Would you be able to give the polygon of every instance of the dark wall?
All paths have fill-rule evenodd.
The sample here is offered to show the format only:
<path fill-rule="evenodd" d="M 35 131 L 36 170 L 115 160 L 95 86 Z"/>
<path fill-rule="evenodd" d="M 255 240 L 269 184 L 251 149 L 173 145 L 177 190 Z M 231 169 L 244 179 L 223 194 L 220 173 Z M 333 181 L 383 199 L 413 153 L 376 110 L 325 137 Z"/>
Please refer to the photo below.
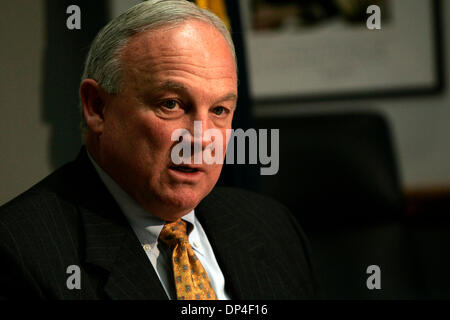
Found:
<path fill-rule="evenodd" d="M 100 28 L 106 24 L 108 13 L 106 1 L 102 0 L 93 1 L 81 0 L 77 1 L 69 0 L 47 0 L 45 4 L 46 24 L 46 45 L 43 64 L 42 95 L 42 120 L 51 126 L 51 139 L 49 147 L 51 166 L 55 168 L 74 158 L 80 148 L 81 140 L 79 125 L 80 118 L 78 89 L 84 61 L 91 42 Z M 81 30 L 69 30 L 66 26 L 66 20 L 71 15 L 66 13 L 67 7 L 71 5 L 79 5 L 81 12 Z"/>

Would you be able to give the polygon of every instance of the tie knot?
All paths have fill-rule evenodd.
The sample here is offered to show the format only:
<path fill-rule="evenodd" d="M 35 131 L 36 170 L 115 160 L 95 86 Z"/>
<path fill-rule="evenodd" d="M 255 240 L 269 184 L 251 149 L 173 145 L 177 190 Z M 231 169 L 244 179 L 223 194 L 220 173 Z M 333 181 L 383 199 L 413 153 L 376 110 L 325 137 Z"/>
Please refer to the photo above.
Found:
<path fill-rule="evenodd" d="M 175 221 L 164 225 L 164 226 L 159 236 L 160 239 L 170 247 L 174 247 L 178 243 L 187 242 L 188 240 L 187 229 L 186 222 L 180 219 Z"/>

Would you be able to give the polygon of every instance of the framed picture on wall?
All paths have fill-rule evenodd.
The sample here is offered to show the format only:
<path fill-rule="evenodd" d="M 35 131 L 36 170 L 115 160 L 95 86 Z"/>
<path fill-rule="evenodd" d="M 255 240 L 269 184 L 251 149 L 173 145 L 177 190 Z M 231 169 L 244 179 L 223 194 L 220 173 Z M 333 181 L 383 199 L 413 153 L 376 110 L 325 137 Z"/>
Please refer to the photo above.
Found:
<path fill-rule="evenodd" d="M 442 76 L 440 72 L 439 25 L 438 0 L 240 0 L 246 50 L 251 94 L 256 103 L 287 101 L 306 101 L 431 93 L 440 91 Z M 368 29 L 367 20 L 372 15 L 366 11 L 369 5 L 376 5 L 379 9 L 379 29 Z"/>

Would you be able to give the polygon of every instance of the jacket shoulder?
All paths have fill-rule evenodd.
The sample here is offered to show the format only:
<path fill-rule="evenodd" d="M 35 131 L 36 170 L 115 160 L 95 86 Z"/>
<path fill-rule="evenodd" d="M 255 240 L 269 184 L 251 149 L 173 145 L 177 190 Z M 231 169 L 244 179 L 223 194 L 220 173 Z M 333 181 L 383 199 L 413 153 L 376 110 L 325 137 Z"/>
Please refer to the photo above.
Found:
<path fill-rule="evenodd" d="M 3 263 L 0 267 L 0 299 L 3 297 L 16 298 L 20 296 L 42 297 L 46 294 L 42 291 L 45 286 L 39 285 L 39 279 L 59 279 L 65 277 L 65 269 L 59 268 L 57 273 L 53 267 L 61 265 L 68 265 L 76 263 L 80 255 L 80 218 L 77 207 L 67 198 L 63 196 L 67 187 L 66 173 L 67 167 L 63 167 L 53 173 L 31 188 L 0 207 L 0 259 Z M 57 281 L 51 280 L 49 284 Z"/>
<path fill-rule="evenodd" d="M 225 187 L 216 187 L 204 200 L 201 204 L 201 209 L 209 216 L 221 215 L 220 220 L 228 226 L 230 230 L 238 232 L 246 232 L 246 229 L 251 228 L 251 233 L 257 237 L 264 246 L 270 252 L 272 259 L 282 266 L 298 279 L 301 283 L 300 287 L 305 288 L 308 298 L 316 298 L 318 294 L 316 277 L 314 273 L 311 258 L 311 253 L 308 240 L 297 220 L 286 206 L 274 199 L 264 195 L 242 189 Z"/>
<path fill-rule="evenodd" d="M 251 191 L 239 188 L 225 187 L 216 187 L 203 201 L 204 205 L 209 207 L 222 208 L 229 211 L 245 213 L 244 215 L 240 214 L 239 217 L 241 219 L 247 217 L 251 219 L 291 219 L 291 214 L 285 206 L 273 198 Z"/>
<path fill-rule="evenodd" d="M 49 215 L 53 215 L 67 206 L 63 203 L 68 201 L 63 195 L 69 194 L 68 187 L 70 184 L 70 170 L 71 164 L 67 164 L 52 173 L 26 191 L 17 196 L 0 207 L 0 224 L 7 225 L 13 224 L 22 221 L 31 220 L 36 222 Z"/>
<path fill-rule="evenodd" d="M 70 252 L 76 249 L 79 239 L 80 216 L 77 207 L 66 194 L 70 194 L 68 176 L 70 165 L 66 165 L 51 174 L 23 193 L 0 207 L 0 248 L 22 255 L 30 255 L 30 259 L 37 254 L 56 252 L 62 248 L 70 248 Z M 36 256 L 36 262 L 40 258 Z"/>
<path fill-rule="evenodd" d="M 207 196 L 201 204 L 201 209 L 206 211 L 213 215 L 219 215 L 231 225 L 246 225 L 251 226 L 254 231 L 259 233 L 265 238 L 277 239 L 280 244 L 294 243 L 302 247 L 307 244 L 306 238 L 302 229 L 295 218 L 287 207 L 274 199 L 254 192 L 237 188 L 221 187 L 217 187 Z"/>

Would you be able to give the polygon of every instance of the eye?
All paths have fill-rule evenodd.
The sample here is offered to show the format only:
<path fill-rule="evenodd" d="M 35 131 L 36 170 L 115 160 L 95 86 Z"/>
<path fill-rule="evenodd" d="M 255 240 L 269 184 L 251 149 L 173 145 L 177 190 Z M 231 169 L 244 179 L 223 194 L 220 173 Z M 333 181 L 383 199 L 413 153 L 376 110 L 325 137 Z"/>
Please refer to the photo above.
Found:
<path fill-rule="evenodd" d="M 178 105 L 178 102 L 175 100 L 169 99 L 171 100 L 167 100 L 161 103 L 162 106 L 167 109 L 171 110 L 175 109 Z"/>
<path fill-rule="evenodd" d="M 219 116 L 224 114 L 225 113 L 229 113 L 229 110 L 227 108 L 220 106 L 213 108 L 213 113 Z"/>

